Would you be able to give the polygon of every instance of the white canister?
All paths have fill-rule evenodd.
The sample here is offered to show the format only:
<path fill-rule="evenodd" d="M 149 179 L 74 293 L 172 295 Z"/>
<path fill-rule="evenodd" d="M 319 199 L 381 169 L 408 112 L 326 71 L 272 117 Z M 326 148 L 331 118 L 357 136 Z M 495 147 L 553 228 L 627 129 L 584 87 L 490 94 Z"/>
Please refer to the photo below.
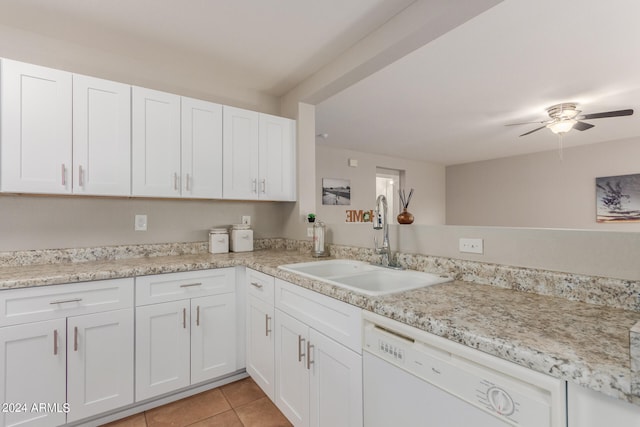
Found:
<path fill-rule="evenodd" d="M 250 226 L 242 224 L 235 224 L 231 226 L 230 247 L 231 251 L 236 252 L 253 251 L 253 230 L 250 229 Z"/>
<path fill-rule="evenodd" d="M 229 253 L 229 236 L 228 232 L 226 228 L 214 228 L 209 231 L 209 253 Z"/>

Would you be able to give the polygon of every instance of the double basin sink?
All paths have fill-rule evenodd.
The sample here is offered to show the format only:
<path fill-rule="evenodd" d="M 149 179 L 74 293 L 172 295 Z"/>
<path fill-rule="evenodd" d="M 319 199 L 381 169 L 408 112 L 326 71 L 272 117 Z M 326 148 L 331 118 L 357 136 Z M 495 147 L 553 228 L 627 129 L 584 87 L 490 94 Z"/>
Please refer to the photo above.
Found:
<path fill-rule="evenodd" d="M 315 261 L 311 262 L 289 264 L 279 266 L 280 269 L 291 272 L 356 292 L 372 296 L 377 296 L 400 292 L 451 281 L 452 279 L 433 274 L 409 270 L 396 270 L 360 261 L 336 259 L 336 260 Z"/>

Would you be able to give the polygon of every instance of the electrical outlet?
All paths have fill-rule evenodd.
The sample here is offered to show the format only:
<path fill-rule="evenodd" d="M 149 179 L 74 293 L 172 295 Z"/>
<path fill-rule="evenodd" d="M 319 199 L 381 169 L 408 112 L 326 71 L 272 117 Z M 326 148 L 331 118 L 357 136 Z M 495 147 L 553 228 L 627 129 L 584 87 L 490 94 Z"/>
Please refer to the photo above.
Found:
<path fill-rule="evenodd" d="M 134 230 L 137 231 L 147 231 L 147 215 L 140 214 L 136 215 L 135 214 L 134 226 Z"/>
<path fill-rule="evenodd" d="M 313 227 L 307 227 L 307 237 L 313 237 Z"/>
<path fill-rule="evenodd" d="M 242 216 L 242 224 L 247 225 L 251 225 L 251 217 L 249 216 Z"/>
<path fill-rule="evenodd" d="M 459 252 L 470 253 L 483 254 L 483 239 L 471 238 L 459 238 Z"/>

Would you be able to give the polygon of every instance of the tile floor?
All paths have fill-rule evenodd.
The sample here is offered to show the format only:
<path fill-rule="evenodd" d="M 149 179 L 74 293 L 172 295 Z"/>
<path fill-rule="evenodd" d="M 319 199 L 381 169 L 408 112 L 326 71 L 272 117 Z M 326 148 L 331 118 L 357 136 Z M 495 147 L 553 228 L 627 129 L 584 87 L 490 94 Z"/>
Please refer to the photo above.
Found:
<path fill-rule="evenodd" d="M 107 424 L 104 427 L 208 427 L 277 427 L 292 426 L 277 408 L 250 377 L 242 380 L 183 399 L 124 419 Z"/>

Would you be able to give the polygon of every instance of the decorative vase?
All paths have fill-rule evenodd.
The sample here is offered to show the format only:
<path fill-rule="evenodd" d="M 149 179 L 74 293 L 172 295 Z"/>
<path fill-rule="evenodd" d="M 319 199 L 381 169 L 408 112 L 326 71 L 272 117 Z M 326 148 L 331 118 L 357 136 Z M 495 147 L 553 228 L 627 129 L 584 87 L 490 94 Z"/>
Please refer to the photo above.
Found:
<path fill-rule="evenodd" d="M 414 215 L 409 212 L 408 212 L 406 208 L 403 208 L 402 212 L 397 216 L 397 220 L 399 224 L 412 224 L 414 221 Z"/>

